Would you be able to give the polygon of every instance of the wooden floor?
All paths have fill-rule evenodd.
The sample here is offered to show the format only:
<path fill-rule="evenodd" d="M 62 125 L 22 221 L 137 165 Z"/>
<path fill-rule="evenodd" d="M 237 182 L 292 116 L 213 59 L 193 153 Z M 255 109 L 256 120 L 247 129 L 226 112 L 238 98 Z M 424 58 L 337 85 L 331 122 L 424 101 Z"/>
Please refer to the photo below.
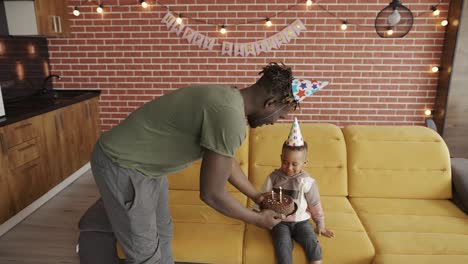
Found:
<path fill-rule="evenodd" d="M 79 259 L 75 251 L 75 247 L 78 239 L 78 230 L 77 225 L 81 216 L 92 203 L 98 199 L 99 195 L 92 176 L 91 172 L 88 172 L 73 183 L 37 210 L 18 225 L 0 238 L 0 264 L 12 263 L 19 264 L 49 264 L 62 263 L 79 264 Z"/>

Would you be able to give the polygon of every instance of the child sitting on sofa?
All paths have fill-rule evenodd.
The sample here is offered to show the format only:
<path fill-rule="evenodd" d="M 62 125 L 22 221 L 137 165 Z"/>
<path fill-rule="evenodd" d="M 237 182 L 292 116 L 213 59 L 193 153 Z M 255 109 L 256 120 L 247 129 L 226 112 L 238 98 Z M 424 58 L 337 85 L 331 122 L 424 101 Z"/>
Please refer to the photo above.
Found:
<path fill-rule="evenodd" d="M 267 178 L 262 187 L 262 192 L 268 194 L 273 190 L 279 194 L 281 186 L 282 193 L 292 197 L 297 206 L 297 210 L 286 218 L 272 229 L 272 234 L 276 257 L 279 264 L 292 263 L 293 239 L 297 241 L 304 249 L 308 262 L 312 264 L 321 263 L 322 255 L 318 239 L 309 220 L 311 216 L 316 225 L 316 231 L 319 236 L 322 235 L 331 238 L 335 235 L 332 230 L 325 228 L 324 215 L 321 205 L 317 182 L 302 169 L 307 160 L 307 143 L 303 140 L 297 120 L 295 118 L 288 140 L 282 145 L 281 163 L 281 167 L 273 171 Z"/>

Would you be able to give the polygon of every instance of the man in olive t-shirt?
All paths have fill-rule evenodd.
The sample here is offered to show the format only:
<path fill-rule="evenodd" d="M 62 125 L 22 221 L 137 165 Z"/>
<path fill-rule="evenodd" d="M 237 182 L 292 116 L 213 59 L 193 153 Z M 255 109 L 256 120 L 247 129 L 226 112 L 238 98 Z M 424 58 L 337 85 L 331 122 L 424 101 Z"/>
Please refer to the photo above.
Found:
<path fill-rule="evenodd" d="M 108 133 L 103 134 L 99 141 L 100 145 L 109 158 L 123 167 L 137 170 L 148 176 L 155 177 L 170 174 L 183 168 L 202 157 L 203 150 L 207 149 L 224 156 L 233 157 L 235 152 L 242 143 L 246 135 L 244 104 L 240 91 L 234 87 L 219 85 L 193 85 L 175 91 L 164 96 L 163 100 L 154 100 L 147 103 L 138 109 Z"/>
<path fill-rule="evenodd" d="M 166 175 L 181 170 L 196 160 L 203 159 L 200 174 L 200 197 L 205 203 L 225 215 L 265 228 L 270 229 L 281 221 L 281 216 L 270 210 L 255 212 L 244 207 L 224 189 L 228 181 L 248 197 L 258 203 L 263 199 L 260 192 L 250 183 L 233 157 L 235 152 L 245 139 L 246 131 L 245 117 L 252 128 L 268 124 L 272 124 L 294 110 L 297 105 L 291 90 L 292 75 L 291 68 L 271 62 L 260 72 L 262 76 L 255 84 L 240 90 L 232 86 L 220 85 L 194 85 L 179 89 L 147 103 L 132 113 L 118 125 L 102 135 L 95 147 L 91 160 L 92 171 L 102 198 L 111 226 L 127 257 L 127 263 L 173 263 L 171 244 L 173 229 L 168 207 L 168 187 Z"/>

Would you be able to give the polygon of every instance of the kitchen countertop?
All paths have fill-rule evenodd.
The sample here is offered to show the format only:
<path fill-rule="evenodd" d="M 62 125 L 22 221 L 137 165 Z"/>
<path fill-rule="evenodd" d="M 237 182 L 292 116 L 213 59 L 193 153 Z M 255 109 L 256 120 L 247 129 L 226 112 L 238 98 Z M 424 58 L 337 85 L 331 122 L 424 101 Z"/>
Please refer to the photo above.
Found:
<path fill-rule="evenodd" d="M 1 127 L 27 119 L 39 115 L 73 104 L 99 96 L 101 92 L 100 90 L 75 90 L 68 89 L 64 90 L 52 90 L 50 94 L 39 96 L 32 96 L 25 99 L 10 103 L 8 102 L 5 103 L 5 111 L 6 115 L 4 117 L 0 117 L 0 127 Z"/>

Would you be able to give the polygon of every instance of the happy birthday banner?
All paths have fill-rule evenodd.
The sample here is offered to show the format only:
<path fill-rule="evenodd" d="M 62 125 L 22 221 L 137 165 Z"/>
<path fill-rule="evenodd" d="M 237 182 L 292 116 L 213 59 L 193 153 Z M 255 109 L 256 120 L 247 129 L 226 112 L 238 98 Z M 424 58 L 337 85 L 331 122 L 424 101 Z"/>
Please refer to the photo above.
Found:
<path fill-rule="evenodd" d="M 244 57 L 251 56 L 256 56 L 264 52 L 268 52 L 274 49 L 279 49 L 282 45 L 287 44 L 293 39 L 297 38 L 303 30 L 307 30 L 302 22 L 298 19 L 286 27 L 281 31 L 270 37 L 262 40 L 248 43 L 236 43 L 224 41 L 222 44 L 221 54 L 229 56 L 240 56 Z M 202 49 L 213 50 L 214 45 L 218 42 L 216 38 L 211 38 L 181 23 L 176 22 L 177 18 L 169 12 L 163 17 L 161 23 L 166 25 L 170 32 L 174 32 L 183 39 L 187 40 L 189 44 L 195 45 Z"/>

